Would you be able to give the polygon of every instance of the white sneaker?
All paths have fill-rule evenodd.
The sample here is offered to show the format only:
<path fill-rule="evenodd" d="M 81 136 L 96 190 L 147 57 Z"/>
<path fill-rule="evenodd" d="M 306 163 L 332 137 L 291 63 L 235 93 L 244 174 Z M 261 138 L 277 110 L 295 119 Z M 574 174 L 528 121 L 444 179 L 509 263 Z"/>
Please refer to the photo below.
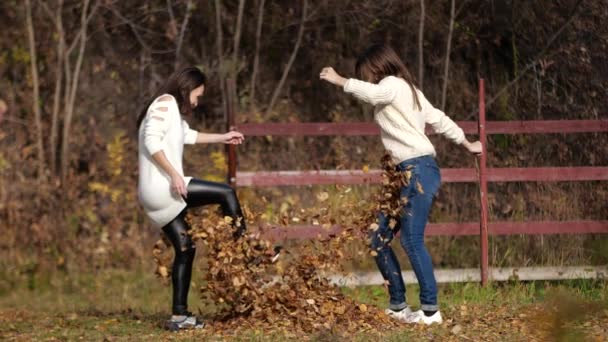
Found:
<path fill-rule="evenodd" d="M 436 313 L 431 316 L 426 316 L 422 310 L 417 310 L 419 311 L 412 312 L 409 316 L 408 314 L 407 321 L 409 323 L 424 323 L 422 324 L 430 325 L 434 323 L 441 324 L 442 324 L 443 320 L 440 311 L 434 312 Z"/>
<path fill-rule="evenodd" d="M 391 309 L 386 309 L 385 312 L 389 317 L 405 322 L 408 322 L 408 317 L 413 313 L 409 306 L 400 311 L 394 311 Z"/>

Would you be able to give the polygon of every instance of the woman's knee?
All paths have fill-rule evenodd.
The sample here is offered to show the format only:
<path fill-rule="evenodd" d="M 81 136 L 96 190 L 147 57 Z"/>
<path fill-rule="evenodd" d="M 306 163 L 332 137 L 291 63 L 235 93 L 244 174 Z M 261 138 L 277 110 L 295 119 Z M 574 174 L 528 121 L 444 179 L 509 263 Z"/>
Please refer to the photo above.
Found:
<path fill-rule="evenodd" d="M 227 185 L 226 185 L 223 192 L 226 199 L 230 201 L 236 201 L 237 197 L 235 189 Z"/>
<path fill-rule="evenodd" d="M 175 249 L 175 262 L 178 263 L 191 263 L 193 260 L 195 255 L 196 249 L 194 245 L 195 244 L 190 244 L 182 246 L 181 246 L 179 250 Z"/>

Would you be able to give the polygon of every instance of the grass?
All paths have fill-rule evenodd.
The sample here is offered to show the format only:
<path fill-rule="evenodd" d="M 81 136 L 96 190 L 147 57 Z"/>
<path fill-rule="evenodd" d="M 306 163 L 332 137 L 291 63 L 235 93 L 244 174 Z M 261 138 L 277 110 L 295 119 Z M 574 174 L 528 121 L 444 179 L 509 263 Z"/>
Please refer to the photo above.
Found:
<path fill-rule="evenodd" d="M 162 284 L 148 271 L 104 270 L 94 273 L 73 273 L 37 274 L 30 278 L 16 278 L 10 283 L 0 278 L 0 339 L 21 341 L 38 340 L 104 340 L 108 341 L 137 340 L 199 340 L 203 338 L 194 332 L 166 333 L 159 326 L 167 316 L 170 305 L 170 288 Z M 473 340 L 519 340 L 553 338 L 564 341 L 580 337 L 608 339 L 608 286 L 605 281 L 574 280 L 560 282 L 496 283 L 484 288 L 475 283 L 445 284 L 440 286 L 440 301 L 447 322 L 434 328 L 405 326 L 403 330 L 382 333 L 381 341 L 400 341 L 410 339 Z M 359 302 L 384 308 L 387 302 L 386 290 L 379 286 L 368 286 L 351 289 L 344 287 L 343 292 Z M 236 335 L 228 337 L 215 336 L 208 332 L 203 337 L 207 340 L 262 341 L 292 339 L 283 333 L 245 330 Z M 213 307 L 205 307 L 197 295 L 197 284 L 193 284 L 190 299 L 191 308 L 199 308 L 203 317 L 212 317 Z M 326 331 L 298 338 L 319 341 L 341 340 L 337 332 Z M 417 286 L 407 286 L 408 303 L 417 307 Z M 355 341 L 378 341 L 378 336 L 368 332 L 349 339 Z M 545 329 L 529 329 L 526 316 L 544 326 Z M 508 328 L 522 323 L 521 329 Z M 548 314 L 553 307 L 558 307 L 554 314 Z M 572 317 L 571 312 L 581 313 Z"/>

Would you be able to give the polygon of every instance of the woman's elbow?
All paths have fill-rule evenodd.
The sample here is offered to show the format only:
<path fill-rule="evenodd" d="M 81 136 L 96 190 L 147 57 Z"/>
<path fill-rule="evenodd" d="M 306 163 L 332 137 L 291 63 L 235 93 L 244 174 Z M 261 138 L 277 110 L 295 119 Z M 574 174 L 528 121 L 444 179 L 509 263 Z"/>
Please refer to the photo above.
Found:
<path fill-rule="evenodd" d="M 162 150 L 162 144 L 160 140 L 155 137 L 146 137 L 144 140 L 144 146 L 150 155 L 152 155 L 161 150 Z"/>

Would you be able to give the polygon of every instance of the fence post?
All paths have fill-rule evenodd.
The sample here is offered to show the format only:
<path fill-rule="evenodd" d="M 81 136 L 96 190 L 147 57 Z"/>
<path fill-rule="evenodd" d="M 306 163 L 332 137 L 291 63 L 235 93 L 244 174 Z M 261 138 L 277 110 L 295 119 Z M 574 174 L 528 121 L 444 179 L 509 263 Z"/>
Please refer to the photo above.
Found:
<path fill-rule="evenodd" d="M 235 129 L 235 115 L 234 111 L 235 107 L 236 90 L 235 81 L 230 78 L 226 79 L 227 103 L 227 112 L 226 131 L 230 131 Z M 229 143 L 226 147 L 226 152 L 228 157 L 227 161 L 228 167 L 227 181 L 232 187 L 236 187 L 236 169 L 237 161 L 236 150 L 236 146 Z"/>
<path fill-rule="evenodd" d="M 482 153 L 479 157 L 480 207 L 481 207 L 480 218 L 480 235 L 481 257 L 480 261 L 481 275 L 481 282 L 482 286 L 486 286 L 488 279 L 488 212 L 487 189 L 487 171 L 486 167 L 487 151 L 485 104 L 485 92 L 484 79 L 479 79 L 479 119 L 478 123 L 479 139 L 482 145 Z"/>

